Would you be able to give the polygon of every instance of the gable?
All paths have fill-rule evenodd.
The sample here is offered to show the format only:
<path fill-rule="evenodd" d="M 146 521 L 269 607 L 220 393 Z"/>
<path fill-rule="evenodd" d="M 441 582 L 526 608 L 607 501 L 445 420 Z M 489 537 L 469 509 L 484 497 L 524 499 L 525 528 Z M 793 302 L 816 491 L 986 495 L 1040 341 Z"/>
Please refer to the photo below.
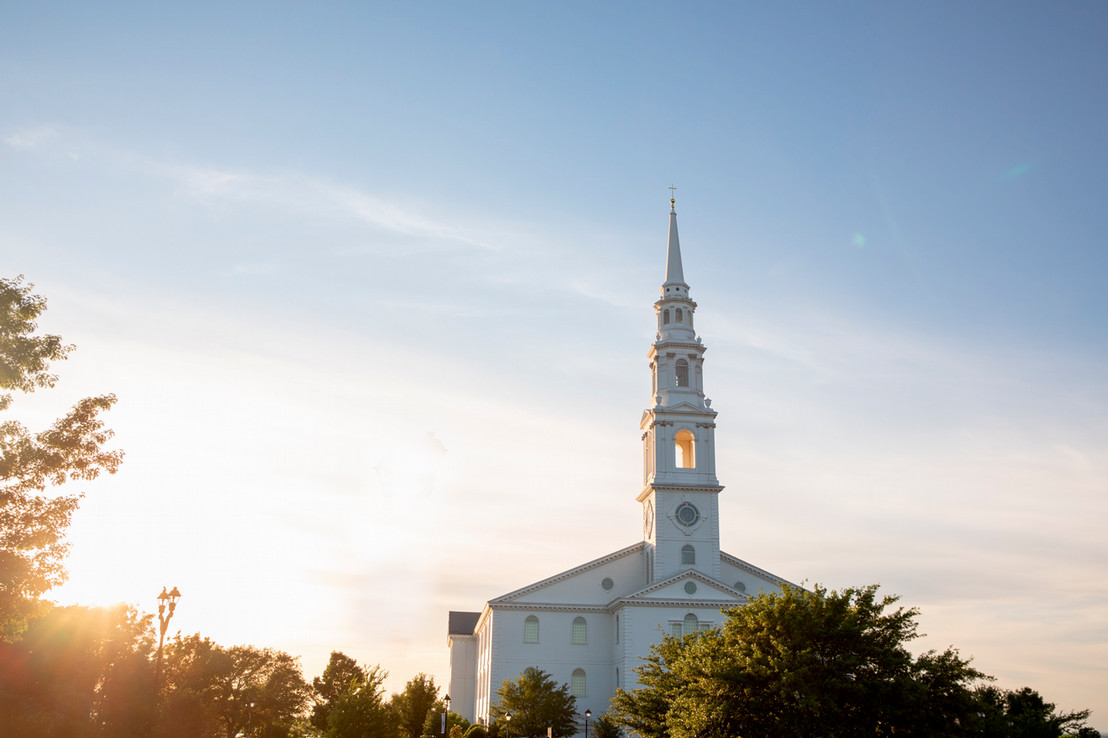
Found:
<path fill-rule="evenodd" d="M 745 603 L 747 598 L 744 594 L 695 570 L 689 570 L 677 574 L 663 581 L 655 583 L 641 590 L 621 599 L 619 604 L 625 606 L 656 605 L 661 603 L 694 606 L 709 604 L 716 606 Z"/>
<path fill-rule="evenodd" d="M 645 567 L 643 561 L 643 542 L 625 548 L 491 600 L 488 605 L 534 605 L 603 607 L 613 600 L 627 593 L 634 592 L 643 586 L 645 579 Z"/>
<path fill-rule="evenodd" d="M 779 592 L 784 584 L 791 584 L 786 580 L 736 557 L 721 551 L 720 556 L 720 580 L 734 589 L 749 596 L 757 595 L 760 591 L 771 592 Z"/>

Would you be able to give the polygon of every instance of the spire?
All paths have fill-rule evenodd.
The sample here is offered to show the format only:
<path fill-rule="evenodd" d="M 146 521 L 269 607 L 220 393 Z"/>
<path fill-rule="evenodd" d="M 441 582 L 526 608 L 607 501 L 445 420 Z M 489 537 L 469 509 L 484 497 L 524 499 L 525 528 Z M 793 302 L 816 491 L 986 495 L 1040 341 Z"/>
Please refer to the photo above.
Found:
<path fill-rule="evenodd" d="M 685 284 L 683 275 L 675 207 L 675 200 L 671 198 L 671 208 L 669 232 L 665 284 Z"/>

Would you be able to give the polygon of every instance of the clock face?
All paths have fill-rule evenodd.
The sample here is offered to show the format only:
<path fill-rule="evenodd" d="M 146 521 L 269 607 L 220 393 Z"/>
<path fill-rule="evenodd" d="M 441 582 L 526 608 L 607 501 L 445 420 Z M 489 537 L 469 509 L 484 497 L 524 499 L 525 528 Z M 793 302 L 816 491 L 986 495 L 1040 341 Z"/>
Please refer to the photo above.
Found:
<path fill-rule="evenodd" d="M 654 512 L 652 502 L 648 501 L 644 504 L 643 517 L 643 528 L 644 538 L 649 538 L 652 532 L 654 519 Z"/>
<path fill-rule="evenodd" d="M 697 523 L 700 518 L 700 514 L 697 508 L 691 503 L 687 502 L 683 502 L 675 509 L 674 517 L 679 524 L 685 527 L 691 527 Z"/>

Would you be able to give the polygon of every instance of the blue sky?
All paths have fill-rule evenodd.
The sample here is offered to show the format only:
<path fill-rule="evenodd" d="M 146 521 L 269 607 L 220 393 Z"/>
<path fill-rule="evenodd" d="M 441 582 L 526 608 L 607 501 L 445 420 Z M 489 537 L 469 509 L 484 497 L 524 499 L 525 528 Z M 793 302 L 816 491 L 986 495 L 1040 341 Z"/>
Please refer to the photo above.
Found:
<path fill-rule="evenodd" d="M 128 461 L 118 476 L 91 484 L 73 527 L 72 579 L 58 600 L 147 602 L 164 584 L 181 586 L 180 628 L 226 641 L 274 645 L 300 655 L 310 676 L 334 648 L 391 670 L 395 689 L 419 670 L 446 678 L 445 610 L 478 608 L 486 599 L 638 540 L 639 416 L 650 388 L 645 356 L 653 331 L 651 304 L 662 276 L 670 183 L 676 185 L 685 267 L 708 352 L 706 382 L 719 414 L 724 549 L 787 578 L 841 586 L 879 582 L 921 610 L 927 646 L 957 645 L 1004 686 L 1031 685 L 1062 706 L 1108 714 L 1108 588 L 1104 582 L 1108 422 L 1105 174 L 1108 170 L 1108 8 L 1103 3 L 751 4 L 243 4 L 8 4 L 0 31 L 0 239 L 5 275 L 25 274 L 51 302 L 44 326 L 79 345 L 57 389 L 14 408 L 27 422 L 49 417 L 83 394 L 115 391 L 121 399 L 111 418 Z"/>

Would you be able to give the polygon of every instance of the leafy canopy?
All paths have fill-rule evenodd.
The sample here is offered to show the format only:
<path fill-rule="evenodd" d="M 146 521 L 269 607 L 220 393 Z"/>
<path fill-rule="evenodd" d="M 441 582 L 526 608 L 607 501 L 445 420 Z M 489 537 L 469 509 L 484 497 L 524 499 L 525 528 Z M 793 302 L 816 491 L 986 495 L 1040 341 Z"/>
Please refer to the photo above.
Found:
<path fill-rule="evenodd" d="M 116 402 L 114 394 L 83 399 L 48 429 L 33 433 L 16 420 L 0 419 L 0 640 L 13 640 L 26 625 L 26 617 L 36 610 L 38 597 L 65 579 L 63 560 L 68 550 L 63 537 L 80 496 L 76 494 L 53 496 L 45 494 L 47 487 L 62 485 L 71 480 L 93 480 L 102 472 L 114 473 L 122 459 L 122 451 L 102 449 L 112 435 L 98 416 Z M 58 378 L 50 372 L 50 362 L 64 359 L 73 348 L 63 344 L 59 336 L 37 334 L 37 319 L 45 309 L 46 299 L 31 293 L 33 286 L 17 279 L 0 279 L 0 412 L 8 411 L 13 401 L 12 390 L 23 392 L 52 387 Z"/>
<path fill-rule="evenodd" d="M 812 591 L 786 585 L 782 592 L 757 595 L 745 606 L 727 610 L 721 628 L 678 637 L 668 636 L 654 648 L 638 671 L 642 688 L 633 692 L 619 689 L 613 699 L 613 717 L 619 724 L 645 738 L 756 738 L 764 736 L 962 736 L 976 705 L 969 685 L 985 677 L 952 649 L 912 657 L 905 645 L 917 637 L 917 609 L 894 608 L 896 596 L 878 596 L 876 585 L 831 592 L 817 585 Z"/>
<path fill-rule="evenodd" d="M 534 667 L 527 667 L 516 680 L 505 680 L 497 692 L 497 701 L 491 708 L 491 716 L 499 727 L 503 726 L 506 713 L 511 713 L 510 734 L 520 738 L 546 736 L 548 727 L 552 728 L 554 738 L 560 738 L 573 735 L 579 731 L 576 699 L 571 695 L 567 684 L 558 685 L 548 673 Z"/>
<path fill-rule="evenodd" d="M 439 735 L 439 723 L 434 723 L 431 733 L 425 733 L 424 728 L 425 722 L 433 719 L 432 712 L 441 713 L 446 705 L 438 701 L 439 688 L 434 684 L 434 679 L 421 672 L 407 682 L 403 691 L 392 696 L 390 706 L 398 726 L 400 738 L 418 738 L 425 734 Z"/>

